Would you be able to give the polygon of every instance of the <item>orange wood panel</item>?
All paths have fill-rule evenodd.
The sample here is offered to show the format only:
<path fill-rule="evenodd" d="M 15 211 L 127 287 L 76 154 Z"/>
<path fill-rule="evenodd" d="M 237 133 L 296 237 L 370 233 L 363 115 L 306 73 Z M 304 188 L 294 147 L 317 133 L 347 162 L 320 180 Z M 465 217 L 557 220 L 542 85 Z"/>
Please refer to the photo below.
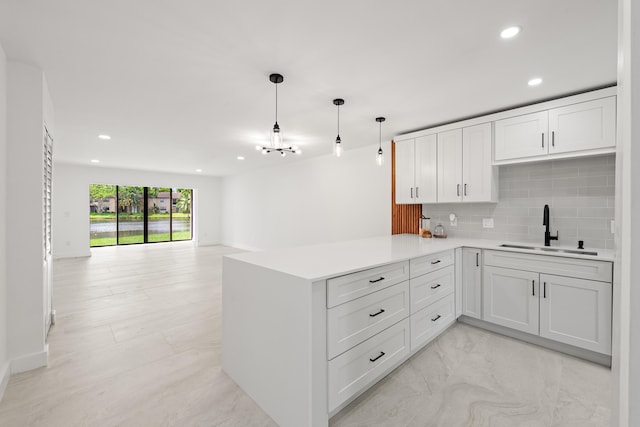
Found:
<path fill-rule="evenodd" d="M 422 214 L 422 204 L 401 204 L 399 205 L 395 203 L 395 142 L 392 141 L 391 146 L 392 177 L 392 196 L 391 200 L 392 214 L 392 234 L 398 234 L 409 233 L 418 234 L 419 220 Z"/>

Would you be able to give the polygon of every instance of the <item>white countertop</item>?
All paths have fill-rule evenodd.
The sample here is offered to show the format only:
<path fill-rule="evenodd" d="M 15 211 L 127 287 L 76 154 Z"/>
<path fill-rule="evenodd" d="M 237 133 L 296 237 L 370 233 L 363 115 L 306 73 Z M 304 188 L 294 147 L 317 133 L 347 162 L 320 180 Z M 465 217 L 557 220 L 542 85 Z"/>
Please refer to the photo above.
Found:
<path fill-rule="evenodd" d="M 615 254 L 612 250 L 586 248 L 588 251 L 597 251 L 597 256 L 590 255 L 546 252 L 535 250 L 515 249 L 499 247 L 503 243 L 540 247 L 532 243 L 509 242 L 476 239 L 456 238 L 437 239 L 433 238 L 422 238 L 414 234 L 384 236 L 326 244 L 229 255 L 227 257 L 313 281 L 346 274 L 365 269 L 460 247 L 469 247 L 499 250 L 557 257 L 556 256 L 613 262 Z M 574 247 L 551 246 L 558 249 L 575 249 Z"/>

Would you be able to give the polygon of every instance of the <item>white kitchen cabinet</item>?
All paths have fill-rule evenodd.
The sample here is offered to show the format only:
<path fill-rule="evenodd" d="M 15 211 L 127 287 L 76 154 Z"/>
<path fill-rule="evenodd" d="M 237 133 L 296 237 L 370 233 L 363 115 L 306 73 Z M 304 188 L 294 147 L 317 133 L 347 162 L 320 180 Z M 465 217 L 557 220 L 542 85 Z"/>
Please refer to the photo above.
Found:
<path fill-rule="evenodd" d="M 540 298 L 540 336 L 607 355 L 611 355 L 611 326 L 612 304 L 612 289 L 610 283 L 544 274 L 540 274 L 540 283 L 542 287 Z"/>
<path fill-rule="evenodd" d="M 537 335 L 539 331 L 539 312 L 538 287 L 539 273 L 491 266 L 485 266 L 483 281 L 483 320 L 514 329 Z"/>
<path fill-rule="evenodd" d="M 544 111 L 518 116 L 496 121 L 494 124 L 495 136 L 494 142 L 495 152 L 495 161 L 543 156 L 548 153 L 548 143 L 545 139 L 548 129 L 548 111 Z"/>
<path fill-rule="evenodd" d="M 411 351 L 414 352 L 418 350 L 436 337 L 450 325 L 455 321 L 454 294 L 450 293 L 445 297 L 430 305 L 426 308 L 416 313 L 411 315 Z"/>
<path fill-rule="evenodd" d="M 495 121 L 494 159 L 496 163 L 504 164 L 525 159 L 544 159 L 558 157 L 566 157 L 567 152 L 577 155 L 595 153 L 599 150 L 615 148 L 616 108 L 616 96 L 612 96 L 584 102 L 574 103 L 564 106 Z"/>
<path fill-rule="evenodd" d="M 608 262 L 499 251 L 484 251 L 483 302 L 483 320 L 605 355 L 611 355 L 612 274 L 612 264 Z"/>
<path fill-rule="evenodd" d="M 615 147 L 616 125 L 616 98 L 615 96 L 600 99 L 566 106 L 549 110 L 549 129 L 550 137 L 549 154 L 563 153 L 611 147 Z"/>
<path fill-rule="evenodd" d="M 461 184 L 462 186 L 462 151 L 463 147 L 462 142 L 462 129 L 455 129 L 450 131 L 439 133 L 437 138 L 438 176 L 438 190 L 437 201 L 441 203 L 458 202 L 462 201 Z"/>
<path fill-rule="evenodd" d="M 473 318 L 482 319 L 482 250 L 474 248 L 462 248 L 462 314 Z"/>
<path fill-rule="evenodd" d="M 440 133 L 437 137 L 438 169 L 438 203 L 463 202 L 488 202 L 497 201 L 497 170 L 492 164 L 492 139 L 491 122 Z"/>
<path fill-rule="evenodd" d="M 346 401 L 366 388 L 408 356 L 410 352 L 410 332 L 409 320 L 405 319 L 392 326 L 328 362 L 328 407 L 330 412 Z"/>
<path fill-rule="evenodd" d="M 395 146 L 395 196 L 397 204 L 436 203 L 437 191 L 437 136 L 433 134 L 403 141 L 398 141 Z"/>

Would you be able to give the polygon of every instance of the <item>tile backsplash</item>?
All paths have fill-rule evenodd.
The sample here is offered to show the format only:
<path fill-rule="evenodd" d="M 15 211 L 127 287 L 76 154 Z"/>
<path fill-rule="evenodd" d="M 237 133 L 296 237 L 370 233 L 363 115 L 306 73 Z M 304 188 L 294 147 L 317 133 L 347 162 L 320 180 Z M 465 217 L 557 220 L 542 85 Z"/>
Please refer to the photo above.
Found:
<path fill-rule="evenodd" d="M 586 248 L 614 248 L 614 237 L 611 231 L 611 222 L 614 218 L 615 194 L 615 155 L 557 160 L 526 164 L 499 166 L 499 203 L 485 203 L 423 204 L 423 215 L 431 218 L 432 229 L 438 224 L 444 225 L 447 234 L 452 237 L 464 237 L 511 241 L 529 242 L 541 245 L 544 243 L 543 208 L 546 203 L 550 208 L 550 230 L 553 236 L 559 231 L 559 241 L 552 241 L 551 245 L 577 245 L 577 240 L 584 240 Z M 494 218 L 494 228 L 482 228 L 482 218 Z M 449 213 L 456 213 L 458 226 L 450 226 Z"/>

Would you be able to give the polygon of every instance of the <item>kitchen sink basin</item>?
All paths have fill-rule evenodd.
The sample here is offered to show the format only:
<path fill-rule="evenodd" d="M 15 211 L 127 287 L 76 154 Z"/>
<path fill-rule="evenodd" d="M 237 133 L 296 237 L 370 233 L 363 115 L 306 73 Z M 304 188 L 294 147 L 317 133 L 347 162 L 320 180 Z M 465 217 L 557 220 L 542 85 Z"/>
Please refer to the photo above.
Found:
<path fill-rule="evenodd" d="M 500 247 L 517 249 L 534 250 L 549 252 L 563 253 L 572 254 L 584 255 L 597 256 L 598 252 L 579 250 L 563 249 L 559 248 L 543 247 L 539 247 L 519 245 L 507 244 L 501 244 Z"/>

